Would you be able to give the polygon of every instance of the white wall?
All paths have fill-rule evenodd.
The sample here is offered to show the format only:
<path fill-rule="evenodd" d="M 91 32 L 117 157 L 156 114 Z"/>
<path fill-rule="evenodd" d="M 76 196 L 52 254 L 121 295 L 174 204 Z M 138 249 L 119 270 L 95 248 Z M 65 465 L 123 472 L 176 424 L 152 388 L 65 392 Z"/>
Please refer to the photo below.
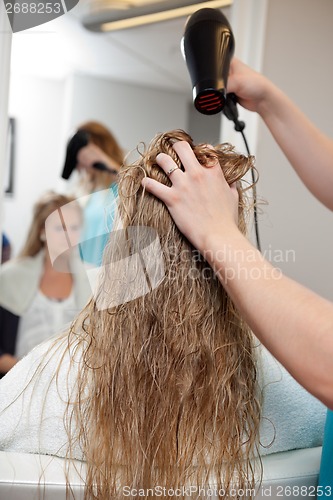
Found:
<path fill-rule="evenodd" d="M 182 93 L 157 89 L 121 82 L 117 82 L 85 75 L 74 75 L 72 79 L 71 94 L 71 111 L 68 126 L 70 130 L 86 120 L 97 119 L 106 124 L 112 130 L 124 149 L 128 151 L 133 149 L 141 141 L 150 141 L 155 134 L 176 128 L 185 128 L 187 121 L 187 104 L 190 98 L 186 93 Z"/>
<path fill-rule="evenodd" d="M 36 78 L 12 77 L 10 82 L 9 115 L 16 119 L 16 134 L 14 195 L 5 196 L 4 203 L 4 229 L 12 243 L 15 254 L 19 251 L 24 239 L 31 220 L 32 204 L 45 190 L 57 188 L 62 153 L 59 149 L 59 136 L 62 126 L 62 120 L 64 96 L 64 84 L 58 81 L 44 80 Z"/>
<path fill-rule="evenodd" d="M 126 151 L 133 150 L 140 141 L 149 142 L 156 133 L 177 128 L 186 128 L 189 96 L 176 92 L 137 86 L 84 75 L 73 75 L 65 81 L 26 77 L 12 77 L 10 88 L 10 116 L 16 118 L 17 126 L 14 196 L 4 198 L 4 228 L 13 244 L 16 255 L 23 243 L 30 222 L 33 203 L 45 190 L 52 189 L 64 192 L 67 188 L 66 182 L 60 179 L 66 145 L 69 135 L 78 124 L 91 119 L 100 121 L 111 129 L 121 145 Z"/>
<path fill-rule="evenodd" d="M 289 258 L 289 262 L 275 263 L 290 276 L 328 298 L 333 299 L 333 215 L 314 198 L 301 183 L 263 124 L 259 126 L 257 157 L 257 167 L 260 173 L 259 194 L 268 201 L 269 205 L 263 208 L 265 214 L 260 217 L 260 230 L 264 252 L 273 251 L 273 257 L 290 250 L 295 251 L 295 261 Z M 333 0 L 269 0 L 268 6 L 263 67 L 261 71 L 285 91 L 318 127 L 333 138 L 333 71 L 331 50 L 333 45 Z M 312 169 L 316 170 L 315 158 Z"/>

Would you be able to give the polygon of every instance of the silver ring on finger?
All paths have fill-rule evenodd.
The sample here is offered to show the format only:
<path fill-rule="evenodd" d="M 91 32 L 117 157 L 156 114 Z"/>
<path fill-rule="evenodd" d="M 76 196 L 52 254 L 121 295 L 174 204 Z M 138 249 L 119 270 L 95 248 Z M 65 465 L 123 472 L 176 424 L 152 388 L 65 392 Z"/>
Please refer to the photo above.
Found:
<path fill-rule="evenodd" d="M 179 168 L 180 167 L 176 166 L 172 168 L 167 172 L 168 177 L 169 176 L 176 170 L 179 169 Z"/>

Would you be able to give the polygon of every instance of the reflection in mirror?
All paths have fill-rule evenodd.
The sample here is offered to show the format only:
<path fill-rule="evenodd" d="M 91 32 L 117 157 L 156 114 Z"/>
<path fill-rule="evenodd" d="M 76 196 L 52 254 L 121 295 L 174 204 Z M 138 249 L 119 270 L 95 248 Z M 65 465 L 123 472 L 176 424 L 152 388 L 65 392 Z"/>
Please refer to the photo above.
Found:
<path fill-rule="evenodd" d="M 44 25 L 13 35 L 9 112 L 16 121 L 16 143 L 15 194 L 4 201 L 4 227 L 10 234 L 15 256 L 25 236 L 23 229 L 29 225 L 32 205 L 43 191 L 50 189 L 71 193 L 72 184 L 61 179 L 67 141 L 79 124 L 89 120 L 95 120 L 104 124 L 112 131 L 124 150 L 129 153 L 142 141 L 148 141 L 158 132 L 172 129 L 181 128 L 193 133 L 194 141 L 209 140 L 213 143 L 219 136 L 219 120 L 202 123 L 205 117 L 193 112 L 192 107 L 190 79 L 180 51 L 180 43 L 186 18 L 182 18 L 139 28 L 106 34 L 94 34 L 84 29 L 81 23 L 81 2 L 69 13 Z M 200 131 L 204 131 L 207 136 L 200 138 Z"/>

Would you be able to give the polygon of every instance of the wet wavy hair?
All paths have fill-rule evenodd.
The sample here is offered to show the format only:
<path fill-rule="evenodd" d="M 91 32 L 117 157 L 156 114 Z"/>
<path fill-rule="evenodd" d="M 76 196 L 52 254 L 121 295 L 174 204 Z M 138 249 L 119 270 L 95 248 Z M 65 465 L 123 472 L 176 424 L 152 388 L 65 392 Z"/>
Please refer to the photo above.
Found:
<path fill-rule="evenodd" d="M 215 485 L 217 489 L 248 488 L 254 485 L 254 472 L 251 459 L 256 451 L 260 413 L 255 356 L 252 335 L 214 273 L 177 228 L 164 204 L 141 187 L 141 180 L 145 175 L 170 186 L 169 178 L 156 163 L 156 155 L 161 152 L 170 154 L 180 167 L 180 161 L 172 147 L 175 141 L 188 141 L 201 164 L 206 164 L 217 158 L 229 184 L 238 181 L 239 203 L 239 227 L 244 233 L 246 203 L 240 180 L 253 165 L 253 158 L 236 153 L 230 145 L 223 144 L 213 148 L 206 145 L 194 145 L 190 136 L 180 130 L 159 134 L 135 163 L 121 171 L 119 182 L 119 214 L 122 224 L 123 239 L 111 240 L 104 254 L 104 272 L 96 295 L 79 316 L 70 333 L 70 342 L 78 342 L 83 350 L 83 361 L 79 371 L 76 389 L 76 406 L 70 408 L 69 423 L 75 419 L 78 434 L 70 436 L 69 456 L 75 441 L 80 443 L 87 463 L 86 498 L 104 500 L 124 498 L 124 487 L 142 489 L 148 498 L 155 498 L 156 487 L 171 489 Z M 119 260 L 119 245 L 126 240 L 131 248 L 141 244 L 139 232 L 126 233 L 128 227 L 152 227 L 158 236 L 163 258 L 164 277 L 158 286 L 134 299 L 112 303 L 106 308 L 98 308 L 98 299 L 121 287 L 119 278 L 110 271 L 110 263 Z M 155 254 L 149 256 L 154 267 Z M 132 286 L 129 280 L 125 287 L 127 291 Z"/>

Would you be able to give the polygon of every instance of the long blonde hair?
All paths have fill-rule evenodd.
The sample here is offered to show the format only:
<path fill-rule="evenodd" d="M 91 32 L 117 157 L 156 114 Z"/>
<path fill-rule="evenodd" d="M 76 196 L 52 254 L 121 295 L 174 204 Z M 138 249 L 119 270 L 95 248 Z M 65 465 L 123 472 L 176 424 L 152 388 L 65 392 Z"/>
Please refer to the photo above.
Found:
<path fill-rule="evenodd" d="M 202 145 L 196 146 L 185 132 L 177 130 L 157 136 L 135 164 L 121 170 L 119 186 L 119 211 L 126 237 L 130 226 L 139 227 L 148 226 L 158 233 L 163 256 L 164 278 L 158 286 L 139 297 L 103 310 L 98 310 L 97 303 L 100 296 L 119 286 L 119 280 L 108 271 L 109 265 L 120 257 L 118 244 L 109 244 L 104 255 L 105 273 L 96 296 L 80 315 L 70 332 L 70 342 L 79 342 L 83 349 L 83 361 L 76 386 L 77 402 L 68 422 L 74 417 L 77 425 L 77 435 L 71 435 L 70 444 L 79 439 L 87 464 L 86 497 L 101 500 L 124 498 L 124 487 L 142 489 L 150 499 L 155 487 L 174 489 L 189 486 L 202 487 L 214 483 L 218 489 L 234 486 L 239 489 L 254 485 L 254 475 L 250 460 L 256 448 L 260 413 L 260 405 L 257 394 L 255 357 L 251 333 L 213 272 L 177 228 L 164 204 L 142 189 L 141 180 L 146 175 L 170 186 L 170 180 L 156 163 L 156 155 L 161 152 L 169 153 L 181 167 L 180 162 L 172 146 L 176 140 L 188 140 L 200 162 L 206 163 L 217 157 L 229 183 L 238 182 L 253 165 L 253 158 L 235 153 L 229 144 L 213 148 Z M 245 230 L 245 198 L 239 181 L 239 223 L 241 230 Z M 132 249 L 141 244 L 134 230 L 128 243 Z"/>
<path fill-rule="evenodd" d="M 17 257 L 34 257 L 40 250 L 44 248 L 46 244 L 45 240 L 40 237 L 45 228 L 45 222 L 49 215 L 58 209 L 67 204 L 74 202 L 75 198 L 66 195 L 60 194 L 50 190 L 43 194 L 34 205 L 33 209 L 32 220 L 28 232 L 27 237 L 22 249 Z M 78 203 L 76 206 L 78 211 L 81 211 Z"/>

